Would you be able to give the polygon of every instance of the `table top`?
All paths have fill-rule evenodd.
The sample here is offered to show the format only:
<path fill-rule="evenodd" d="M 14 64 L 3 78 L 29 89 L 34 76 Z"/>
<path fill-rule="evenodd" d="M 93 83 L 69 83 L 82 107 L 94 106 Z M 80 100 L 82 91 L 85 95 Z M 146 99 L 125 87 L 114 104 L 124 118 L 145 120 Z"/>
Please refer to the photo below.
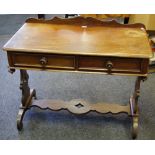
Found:
<path fill-rule="evenodd" d="M 119 24 L 113 21 L 107 22 L 100 21 L 96 19 L 90 18 L 77 17 L 77 18 L 66 19 L 54 18 L 50 20 L 28 19 L 26 22 L 15 34 L 5 45 L 3 49 L 6 51 L 17 51 L 21 52 L 42 53 L 62 54 L 83 55 L 106 56 L 126 57 L 131 58 L 148 58 L 152 57 L 152 52 L 144 25 L 140 24 L 136 24 L 128 25 Z"/>

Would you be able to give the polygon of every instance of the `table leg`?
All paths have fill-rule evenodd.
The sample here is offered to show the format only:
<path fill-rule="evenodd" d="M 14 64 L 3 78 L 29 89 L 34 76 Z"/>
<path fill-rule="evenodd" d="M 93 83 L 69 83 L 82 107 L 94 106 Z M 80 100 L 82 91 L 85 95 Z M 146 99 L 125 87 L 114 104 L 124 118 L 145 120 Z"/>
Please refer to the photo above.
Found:
<path fill-rule="evenodd" d="M 137 77 L 135 84 L 135 87 L 134 92 L 132 97 L 131 95 L 130 102 L 131 111 L 132 121 L 132 138 L 135 139 L 137 138 L 138 131 L 139 115 L 138 101 L 140 94 L 140 84 L 143 79 L 143 81 L 147 78 L 145 77 Z"/>
<path fill-rule="evenodd" d="M 95 111 L 101 113 L 108 113 L 117 114 L 122 112 L 132 116 L 132 136 L 134 140 L 137 136 L 138 132 L 139 110 L 138 105 L 138 101 L 140 94 L 140 83 L 146 79 L 146 77 L 137 77 L 135 84 L 134 92 L 132 96 L 130 98 L 130 107 L 128 106 L 121 106 L 114 104 L 110 106 L 107 104 L 103 104 L 99 103 L 95 104 L 90 104 L 85 102 L 81 100 L 77 101 L 77 100 L 70 102 L 70 104 L 66 104 L 66 102 L 60 101 L 55 101 L 50 100 L 50 101 L 43 100 L 39 100 L 32 102 L 33 96 L 36 100 L 36 93 L 35 89 L 30 89 L 28 82 L 29 78 L 28 74 L 26 70 L 20 70 L 20 88 L 22 92 L 21 104 L 17 118 L 17 126 L 18 130 L 22 130 L 23 126 L 23 123 L 22 123 L 25 112 L 32 107 L 36 106 L 42 109 L 46 109 L 48 108 L 52 110 L 56 110 L 66 109 L 73 113 L 77 114 L 81 114 L 90 112 L 91 111 Z M 54 103 L 52 104 L 49 103 Z"/>
<path fill-rule="evenodd" d="M 35 89 L 31 89 L 31 91 L 28 83 L 29 76 L 26 70 L 20 70 L 20 88 L 22 92 L 22 96 L 21 101 L 22 104 L 20 105 L 19 112 L 17 116 L 17 128 L 18 130 L 22 130 L 23 126 L 23 125 L 22 121 L 25 113 L 28 109 L 32 102 L 32 100 L 33 96 L 36 100 L 36 93 Z"/>

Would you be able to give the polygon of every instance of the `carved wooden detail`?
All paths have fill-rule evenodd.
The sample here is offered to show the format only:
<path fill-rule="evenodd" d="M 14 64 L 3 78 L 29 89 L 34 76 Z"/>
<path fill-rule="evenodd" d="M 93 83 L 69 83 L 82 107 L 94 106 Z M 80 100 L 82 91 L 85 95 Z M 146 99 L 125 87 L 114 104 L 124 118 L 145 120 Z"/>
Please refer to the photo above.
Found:
<path fill-rule="evenodd" d="M 82 99 L 75 99 L 70 101 L 54 100 L 35 100 L 31 106 L 29 108 L 33 107 L 37 107 L 44 110 L 49 109 L 55 111 L 63 110 L 67 110 L 72 113 L 75 114 L 85 114 L 90 112 L 93 111 L 103 114 L 112 113 L 110 114 L 115 114 L 124 113 L 130 115 L 130 106 L 128 105 L 124 106 L 116 104 L 100 103 L 90 103 Z"/>
<path fill-rule="evenodd" d="M 37 107 L 43 110 L 47 110 L 48 109 L 54 111 L 67 110 L 73 114 L 77 114 L 78 115 L 82 114 L 86 114 L 93 111 L 102 114 L 107 114 L 109 113 L 114 114 L 118 114 L 123 113 L 128 115 L 131 116 L 130 105 L 120 105 L 116 104 L 100 103 L 89 103 L 82 99 L 75 99 L 70 101 L 56 100 L 49 100 L 45 99 L 39 100 L 35 100 L 32 102 L 32 97 L 35 97 L 35 93 L 34 95 L 31 91 L 31 98 L 29 103 L 31 103 L 33 103 L 28 106 L 24 108 L 21 104 L 17 118 L 17 126 L 18 130 L 22 130 L 23 126 L 23 124 L 22 122 L 25 112 L 33 107 Z"/>
<path fill-rule="evenodd" d="M 30 89 L 28 83 L 29 76 L 26 70 L 20 70 L 20 88 L 22 92 L 21 104 L 19 110 L 17 117 L 17 126 L 18 130 L 21 130 L 23 128 L 23 124 L 22 121 L 25 113 L 27 109 L 32 103 L 32 98 L 34 97 L 36 100 L 36 91 L 34 89 Z"/>
<path fill-rule="evenodd" d="M 147 80 L 146 79 L 146 77 L 137 77 L 135 84 L 135 87 L 133 95 L 130 97 L 130 105 L 132 120 L 132 135 L 133 139 L 137 138 L 138 131 L 139 115 L 138 99 L 140 95 L 140 85 L 141 81 Z"/>
<path fill-rule="evenodd" d="M 72 113 L 78 115 L 82 114 L 86 114 L 93 111 L 98 113 L 105 114 L 111 113 L 112 114 L 118 114 L 123 113 L 128 115 L 132 117 L 132 138 L 134 139 L 137 137 L 138 131 L 139 114 L 138 103 L 138 99 L 140 95 L 140 82 L 145 80 L 147 78 L 145 77 L 137 77 L 135 84 L 135 88 L 134 91 L 133 96 L 130 97 L 130 104 L 124 105 L 120 105 L 116 103 L 115 104 L 103 103 L 90 103 L 82 99 L 75 99 L 70 101 L 54 100 L 46 100 L 48 99 L 36 100 L 32 101 L 33 97 L 36 99 L 36 92 L 34 89 L 30 89 L 28 83 L 29 76 L 28 75 L 26 71 L 27 70 L 20 70 L 20 88 L 22 91 L 22 101 L 21 99 L 22 104 L 21 104 L 17 118 L 17 126 L 18 130 L 22 130 L 23 126 L 23 123 L 22 123 L 25 112 L 33 107 L 37 107 L 43 110 L 49 109 L 53 111 L 67 110 Z"/>
<path fill-rule="evenodd" d="M 19 67 L 21 68 L 28 69 L 55 70 L 64 70 L 68 71 L 75 70 L 79 72 L 89 72 L 87 71 L 94 72 L 112 74 L 118 74 L 122 73 L 127 75 L 129 74 L 134 75 L 143 76 L 147 74 L 147 68 L 141 67 L 140 69 L 139 66 L 143 66 L 148 63 L 148 59 L 127 58 L 111 57 L 106 56 L 108 57 L 101 56 L 103 57 L 91 56 L 70 55 L 46 54 L 35 54 L 31 53 L 27 54 L 22 52 L 23 53 L 19 53 L 18 52 L 14 53 L 9 53 L 8 55 L 12 61 L 11 62 L 10 66 L 10 70 L 13 70 L 13 68 Z"/>
<path fill-rule="evenodd" d="M 30 89 L 28 83 L 29 76 L 28 75 L 26 71 L 27 70 L 20 70 L 20 88 L 22 92 L 22 97 L 21 102 L 24 107 L 27 105 L 27 100 L 30 95 Z"/>
<path fill-rule="evenodd" d="M 101 26 L 116 27 L 133 28 L 144 28 L 145 30 L 145 26 L 144 25 L 140 23 L 132 24 L 122 24 L 118 23 L 114 20 L 110 21 L 102 21 L 95 18 L 89 17 L 85 18 L 83 17 L 67 18 L 69 19 L 63 18 L 55 17 L 52 19 L 48 20 L 40 19 L 30 18 L 26 20 L 26 23 L 38 23 L 55 24 L 60 24 L 73 25 L 77 25 L 84 26 L 82 25 L 91 26 Z"/>

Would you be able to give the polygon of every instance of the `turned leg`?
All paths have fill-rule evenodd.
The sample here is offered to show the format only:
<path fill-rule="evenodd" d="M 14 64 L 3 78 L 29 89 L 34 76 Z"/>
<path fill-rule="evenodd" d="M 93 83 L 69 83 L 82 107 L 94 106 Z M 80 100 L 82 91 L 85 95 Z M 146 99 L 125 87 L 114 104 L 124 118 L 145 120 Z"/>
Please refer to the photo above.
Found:
<path fill-rule="evenodd" d="M 19 112 L 17 116 L 17 128 L 18 130 L 22 130 L 23 126 L 22 120 L 23 120 L 24 115 L 26 111 L 29 107 L 31 104 L 33 96 L 36 100 L 36 91 L 34 89 L 30 90 L 28 82 L 29 77 L 27 71 L 25 70 L 20 70 L 20 88 L 22 92 L 21 104 L 19 110 Z"/>
<path fill-rule="evenodd" d="M 138 131 L 139 115 L 138 101 L 140 94 L 140 84 L 142 79 L 143 81 L 147 78 L 145 77 L 137 77 L 135 84 L 135 87 L 134 92 L 132 97 L 131 95 L 130 102 L 131 111 L 132 121 L 132 138 L 135 139 L 137 138 Z"/>

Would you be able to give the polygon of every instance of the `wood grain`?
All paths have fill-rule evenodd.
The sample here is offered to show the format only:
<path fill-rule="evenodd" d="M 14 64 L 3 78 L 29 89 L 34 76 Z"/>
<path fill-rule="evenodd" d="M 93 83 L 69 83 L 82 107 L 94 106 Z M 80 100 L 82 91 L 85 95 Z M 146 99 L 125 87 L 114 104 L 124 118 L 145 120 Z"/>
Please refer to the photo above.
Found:
<path fill-rule="evenodd" d="M 60 25 L 58 24 L 63 25 L 78 25 L 83 26 L 81 25 L 94 26 L 102 26 L 113 27 L 118 28 L 116 27 L 132 28 L 144 28 L 145 30 L 145 25 L 140 23 L 130 24 L 126 24 L 126 25 L 118 23 L 118 22 L 115 21 L 117 20 L 106 21 L 102 21 L 96 18 L 88 17 L 83 17 L 79 16 L 79 17 L 64 19 L 63 18 L 55 17 L 52 19 L 48 20 L 40 19 L 30 18 L 26 20 L 26 23 L 38 23 L 53 24 Z"/>
<path fill-rule="evenodd" d="M 54 100 L 34 100 L 32 104 L 29 108 L 33 107 L 37 107 L 44 110 L 48 109 L 56 111 L 63 110 L 67 110 L 72 113 L 77 114 L 84 114 L 93 111 L 104 114 L 110 113 L 114 114 L 125 113 L 129 115 L 131 114 L 130 112 L 130 108 L 129 104 L 127 105 L 121 105 L 114 103 L 116 104 L 102 103 L 90 103 L 82 99 L 75 99 L 70 101 Z"/>
<path fill-rule="evenodd" d="M 22 121 L 26 110 L 32 107 L 38 107 L 42 109 L 59 110 L 67 110 L 72 113 L 77 114 L 85 114 L 91 111 L 95 111 L 99 113 L 113 113 L 111 114 L 125 113 L 133 117 L 133 138 L 137 137 L 138 121 L 138 99 L 140 91 L 140 81 L 146 78 L 148 71 L 149 59 L 152 55 L 152 52 L 144 26 L 142 24 L 122 25 L 115 22 L 104 22 L 91 18 L 85 18 L 77 17 L 79 18 L 63 19 L 55 18 L 51 20 L 45 21 L 46 20 L 28 19 L 26 22 L 4 47 L 3 49 L 7 51 L 10 71 L 14 73 L 15 69 L 20 69 L 20 78 L 21 80 L 20 87 L 22 91 L 22 102 L 17 119 L 17 127 L 19 131 L 23 128 Z M 68 101 L 53 100 L 35 100 L 32 102 L 33 97 L 36 99 L 36 92 L 34 89 L 30 91 L 28 83 L 29 77 L 25 69 L 35 70 L 35 69 L 55 71 L 53 70 L 66 71 L 100 73 L 130 75 L 139 76 L 136 81 L 134 93 L 133 97 L 130 100 L 130 105 L 123 106 L 117 104 L 99 103 L 93 104 L 80 99 Z"/>
<path fill-rule="evenodd" d="M 73 19 L 63 19 L 55 18 L 52 20 L 47 21 L 43 20 L 33 19 L 29 19 L 10 40 L 4 47 L 3 49 L 7 51 L 26 52 L 40 53 L 61 54 L 83 55 L 104 56 L 114 56 L 118 57 L 139 58 L 148 58 L 152 57 L 152 51 L 148 39 L 147 34 L 144 28 L 141 24 L 135 25 L 137 24 L 131 25 L 122 25 L 115 22 L 104 22 L 91 18 L 84 18 L 80 17 Z"/>
<path fill-rule="evenodd" d="M 17 52 L 8 52 L 9 64 L 10 67 L 15 69 L 20 68 L 25 68 L 33 70 L 35 69 L 48 70 L 48 69 L 53 70 L 64 70 L 69 71 L 74 70 L 72 71 L 89 72 L 98 72 L 111 74 L 118 73 L 118 74 L 123 73 L 124 75 L 129 74 L 135 75 L 140 74 L 141 76 L 145 76 L 147 74 L 148 70 L 148 63 L 149 63 L 148 59 L 136 58 L 122 58 L 114 57 L 94 56 L 80 56 L 76 55 L 52 54 L 39 54 L 35 53 Z M 111 66 L 111 68 L 109 68 L 109 67 L 109 62 Z"/>

